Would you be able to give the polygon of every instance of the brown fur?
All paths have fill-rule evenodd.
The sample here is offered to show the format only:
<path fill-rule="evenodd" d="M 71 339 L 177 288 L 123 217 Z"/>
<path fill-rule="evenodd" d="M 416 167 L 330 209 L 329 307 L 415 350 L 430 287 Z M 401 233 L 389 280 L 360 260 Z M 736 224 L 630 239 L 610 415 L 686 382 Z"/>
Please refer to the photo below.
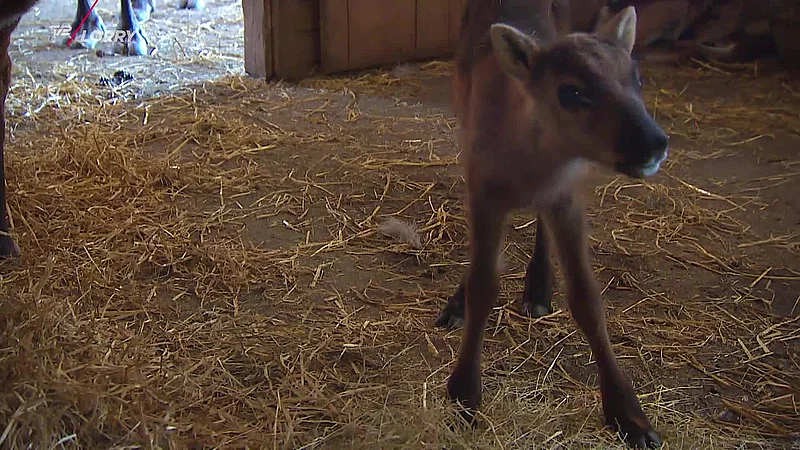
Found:
<path fill-rule="evenodd" d="M 462 284 L 466 300 L 466 324 L 459 354 L 448 384 L 448 396 L 465 406 L 465 418 L 472 420 L 481 398 L 480 361 L 484 330 L 499 289 L 497 255 L 502 246 L 506 218 L 513 209 L 532 208 L 540 212 L 539 232 L 547 233 L 563 266 L 570 311 L 589 342 L 597 361 L 606 423 L 624 433 L 633 445 L 650 445 L 661 441 L 644 414 L 631 385 L 617 363 L 606 328 L 604 308 L 589 260 L 585 213 L 574 191 L 589 163 L 595 162 L 636 177 L 653 175 L 666 155 L 666 135 L 647 113 L 641 99 L 635 65 L 630 56 L 635 34 L 635 14 L 632 9 L 623 11 L 601 27 L 597 35 L 560 33 L 554 22 L 542 24 L 541 17 L 559 18 L 544 13 L 553 7 L 550 1 L 534 0 L 539 13 L 528 16 L 510 16 L 515 10 L 505 0 L 499 9 L 487 1 L 471 0 L 465 13 L 454 81 L 454 106 L 458 118 L 467 191 L 466 204 L 470 235 L 470 264 Z M 589 107 L 573 107 L 575 99 L 589 99 Z M 489 26 L 500 19 L 516 27 Z M 587 95 L 572 96 L 572 86 Z M 490 17 L 471 17 L 489 11 Z"/>
<path fill-rule="evenodd" d="M 11 40 L 11 34 L 16 28 L 22 15 L 32 8 L 37 0 L 0 0 L 0 258 L 18 256 L 20 252 L 18 247 L 10 235 L 10 223 L 7 210 L 6 197 L 4 155 L 5 131 L 5 102 L 11 81 L 11 60 L 8 50 Z"/>

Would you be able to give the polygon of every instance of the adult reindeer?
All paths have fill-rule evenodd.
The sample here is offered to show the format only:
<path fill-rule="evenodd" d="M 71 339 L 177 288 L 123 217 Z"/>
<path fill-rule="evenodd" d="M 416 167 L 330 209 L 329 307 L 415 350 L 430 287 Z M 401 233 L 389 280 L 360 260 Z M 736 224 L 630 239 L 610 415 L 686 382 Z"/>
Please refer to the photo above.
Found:
<path fill-rule="evenodd" d="M 624 9 L 599 26 L 595 33 L 558 33 L 569 25 L 567 4 L 550 0 L 470 0 L 464 12 L 454 75 L 454 107 L 459 124 L 467 191 L 466 204 L 470 243 L 470 264 L 461 286 L 466 306 L 466 324 L 457 360 L 447 384 L 448 397 L 464 406 L 463 416 L 471 422 L 481 399 L 481 357 L 485 325 L 499 291 L 497 259 L 505 233 L 506 216 L 514 209 L 531 208 L 539 211 L 537 246 L 527 278 L 538 280 L 536 260 L 547 261 L 547 236 L 553 244 L 565 273 L 568 303 L 574 319 L 586 337 L 597 361 L 605 422 L 622 433 L 633 447 L 660 445 L 660 439 L 641 408 L 631 383 L 617 362 L 607 330 L 603 301 L 589 261 L 585 212 L 575 190 L 590 162 L 598 163 L 637 179 L 656 174 L 667 155 L 668 137 L 647 112 L 641 96 L 641 83 L 635 62 L 630 58 L 636 35 L 636 12 L 632 6 Z M 546 302 L 531 295 L 532 310 Z M 549 264 L 543 263 L 538 269 L 549 273 Z"/>
<path fill-rule="evenodd" d="M 33 7 L 37 0 L 0 0 L 0 258 L 20 256 L 20 250 L 10 235 L 10 224 L 7 210 L 4 165 L 5 117 L 5 101 L 11 80 L 11 61 L 8 51 L 12 33 L 16 28 L 22 16 Z"/>
<path fill-rule="evenodd" d="M 0 0 L 0 258 L 15 257 L 20 255 L 20 249 L 10 235 L 10 222 L 8 214 L 6 198 L 4 154 L 5 128 L 5 101 L 11 80 L 11 60 L 8 52 L 12 33 L 16 28 L 22 16 L 36 4 L 39 0 Z M 125 40 L 114 44 L 113 52 L 128 55 L 147 55 L 147 41 L 141 29 L 140 22 L 147 20 L 154 9 L 154 0 L 120 0 L 120 19 L 117 29 L 127 31 Z M 89 0 L 78 0 L 76 15 L 69 35 L 75 35 L 76 30 L 83 39 L 77 39 L 70 43 L 71 48 L 94 48 L 98 41 L 92 39 L 92 32 L 97 31 L 105 32 L 105 25 L 96 10 L 91 9 Z M 178 7 L 189 9 L 202 9 L 205 5 L 205 0 L 179 0 Z"/>
<path fill-rule="evenodd" d="M 150 15 L 155 9 L 154 0 L 120 0 L 120 15 L 117 30 L 125 32 L 122 41 L 114 42 L 110 53 L 134 56 L 148 55 L 148 41 L 140 24 L 150 19 Z M 64 43 L 72 48 L 95 48 L 98 42 L 97 35 L 102 36 L 106 31 L 105 24 L 96 10 L 91 7 L 90 0 L 77 0 L 77 7 L 75 17 L 70 28 L 70 38 L 65 38 Z M 202 10 L 205 6 L 205 0 L 179 0 L 178 7 L 184 9 Z M 71 36 L 82 36 L 82 39 L 71 40 Z"/>

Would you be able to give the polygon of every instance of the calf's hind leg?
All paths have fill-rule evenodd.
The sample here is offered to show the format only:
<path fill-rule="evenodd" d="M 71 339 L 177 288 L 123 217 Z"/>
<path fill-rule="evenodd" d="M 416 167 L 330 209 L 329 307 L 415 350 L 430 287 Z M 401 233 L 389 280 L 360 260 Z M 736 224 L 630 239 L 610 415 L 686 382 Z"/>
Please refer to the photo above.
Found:
<path fill-rule="evenodd" d="M 537 224 L 535 244 L 532 256 L 527 267 L 520 309 L 522 314 L 532 317 L 540 317 L 552 312 L 551 300 L 552 294 L 552 270 L 544 223 L 539 216 Z M 435 321 L 434 326 L 452 329 L 460 328 L 464 322 L 464 278 L 462 278 L 455 293 L 449 298 L 447 304 Z"/>
<path fill-rule="evenodd" d="M 536 318 L 552 313 L 552 270 L 546 225 L 540 214 L 537 218 L 537 226 L 534 250 L 526 270 L 520 312 L 525 315 Z"/>
<path fill-rule="evenodd" d="M 604 416 L 607 425 L 623 434 L 630 445 L 645 448 L 661 445 L 661 440 L 642 410 L 631 383 L 618 364 L 608 335 L 604 304 L 589 261 L 586 217 L 582 208 L 574 197 L 569 197 L 543 214 L 549 231 L 554 241 L 563 270 L 566 283 L 566 294 L 570 310 L 575 321 L 587 339 L 597 363 Z"/>

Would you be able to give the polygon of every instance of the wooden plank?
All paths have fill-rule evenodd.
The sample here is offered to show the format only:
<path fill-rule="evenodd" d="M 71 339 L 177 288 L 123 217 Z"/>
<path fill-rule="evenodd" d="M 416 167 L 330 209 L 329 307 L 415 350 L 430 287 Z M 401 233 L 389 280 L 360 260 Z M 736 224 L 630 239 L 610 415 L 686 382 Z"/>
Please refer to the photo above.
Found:
<path fill-rule="evenodd" d="M 319 0 L 271 0 L 272 26 L 273 72 L 275 77 L 287 79 L 296 79 L 308 76 L 319 63 Z"/>
<path fill-rule="evenodd" d="M 421 59 L 433 58 L 447 54 L 451 46 L 449 25 L 450 19 L 450 0 L 417 0 L 416 20 L 417 24 L 416 31 L 416 58 Z"/>
<path fill-rule="evenodd" d="M 416 0 L 348 0 L 348 11 L 349 69 L 357 69 L 399 63 L 413 60 L 415 56 Z"/>
<path fill-rule="evenodd" d="M 272 75 L 272 40 L 270 0 L 242 0 L 242 4 L 244 19 L 244 60 L 245 72 L 253 77 L 270 79 Z"/>
<path fill-rule="evenodd" d="M 456 43 L 459 37 L 461 19 L 467 0 L 449 0 L 450 14 L 449 16 L 448 27 L 450 43 L 450 53 L 454 52 L 456 47 Z"/>
<path fill-rule="evenodd" d="M 321 71 L 327 73 L 343 71 L 349 69 L 349 36 L 348 13 L 348 0 L 320 0 L 320 63 Z"/>

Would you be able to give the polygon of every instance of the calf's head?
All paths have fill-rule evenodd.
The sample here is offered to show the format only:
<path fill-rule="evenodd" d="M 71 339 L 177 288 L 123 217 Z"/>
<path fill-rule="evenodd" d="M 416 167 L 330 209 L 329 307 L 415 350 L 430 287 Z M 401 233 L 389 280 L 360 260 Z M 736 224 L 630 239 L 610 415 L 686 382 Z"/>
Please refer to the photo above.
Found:
<path fill-rule="evenodd" d="M 544 44 L 506 24 L 493 24 L 490 33 L 493 51 L 502 69 L 522 85 L 524 94 L 533 102 L 535 117 L 529 117 L 547 138 L 547 151 L 558 152 L 564 156 L 579 157 L 603 164 L 629 176 L 640 178 L 654 175 L 667 157 L 668 136 L 648 113 L 641 96 L 641 81 L 636 63 L 631 57 L 636 31 L 636 15 L 634 7 L 627 7 L 597 27 L 595 33 L 572 33 Z"/>

